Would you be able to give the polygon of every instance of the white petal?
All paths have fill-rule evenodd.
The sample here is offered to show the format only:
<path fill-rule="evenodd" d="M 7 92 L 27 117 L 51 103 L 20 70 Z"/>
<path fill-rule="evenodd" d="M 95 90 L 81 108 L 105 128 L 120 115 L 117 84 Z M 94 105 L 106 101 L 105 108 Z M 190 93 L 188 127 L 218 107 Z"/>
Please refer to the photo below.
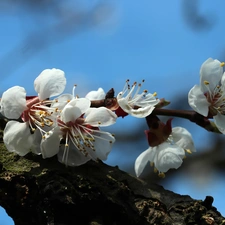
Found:
<path fill-rule="evenodd" d="M 35 79 L 34 84 L 35 91 L 38 93 L 40 100 L 44 100 L 50 97 L 52 97 L 60 94 L 64 91 L 66 83 L 66 80 L 64 72 L 62 70 L 53 68 L 54 69 L 47 69 L 43 70 L 39 76 Z"/>
<path fill-rule="evenodd" d="M 3 140 L 7 149 L 11 152 L 15 152 L 21 156 L 23 156 L 30 152 L 33 148 L 37 153 L 37 145 L 36 147 L 37 139 L 36 141 L 37 135 L 31 134 L 30 129 L 28 123 L 20 123 L 16 121 L 9 121 L 6 125 L 4 132 Z M 39 132 L 37 129 L 35 132 Z"/>
<path fill-rule="evenodd" d="M 57 156 L 58 156 L 58 161 L 69 166 L 79 166 L 83 164 L 84 164 L 91 159 L 90 156 L 86 156 L 76 148 L 75 147 L 71 142 L 70 145 L 67 149 L 63 144 L 60 148 L 59 152 Z"/>
<path fill-rule="evenodd" d="M 172 133 L 173 141 L 179 146 L 184 149 L 190 149 L 192 153 L 193 152 L 196 152 L 194 145 L 193 138 L 192 140 L 192 136 L 185 128 L 179 127 L 176 127 L 172 128 Z M 183 158 L 181 154 L 180 156 Z"/>
<path fill-rule="evenodd" d="M 41 151 L 43 159 L 51 157 L 55 155 L 59 152 L 60 138 L 61 132 L 59 127 L 56 127 L 54 128 L 46 134 L 44 139 L 42 139 L 41 144 Z"/>
<path fill-rule="evenodd" d="M 210 104 L 207 100 L 205 96 L 200 87 L 201 86 L 196 85 L 189 91 L 188 96 L 188 100 L 189 104 L 193 109 L 194 110 L 200 114 L 204 116 L 207 116 L 208 114 Z"/>
<path fill-rule="evenodd" d="M 110 133 L 101 131 L 97 132 L 98 131 L 95 131 L 91 134 L 94 136 L 95 140 L 95 142 L 93 142 L 95 150 L 94 152 L 92 149 L 88 149 L 88 152 L 91 156 L 93 160 L 99 159 L 102 160 L 106 160 L 108 156 L 108 155 L 111 151 L 113 144 L 115 141 L 115 139 Z"/>
<path fill-rule="evenodd" d="M 101 107 L 97 108 L 89 108 L 85 114 L 86 118 L 85 119 L 85 123 L 88 124 L 89 124 L 95 127 L 102 126 L 107 126 L 111 125 L 115 123 L 117 118 L 116 114 L 114 113 L 110 110 L 104 107 Z"/>
<path fill-rule="evenodd" d="M 164 144 L 159 145 L 157 151 L 156 156 L 154 161 L 155 165 L 156 168 L 161 172 L 167 172 L 168 170 L 173 168 L 176 169 L 180 167 L 183 161 L 181 156 L 179 155 L 185 155 L 184 149 L 181 148 L 177 145 L 171 145 L 167 143 L 162 143 Z"/>
<path fill-rule="evenodd" d="M 89 99 L 84 98 L 80 98 L 78 99 L 74 99 L 69 102 L 64 108 L 61 113 L 61 120 L 66 123 L 70 121 L 74 121 L 73 122 L 87 111 L 90 107 L 91 103 Z"/>
<path fill-rule="evenodd" d="M 212 92 L 217 85 L 218 85 L 221 80 L 223 73 L 223 68 L 220 66 L 221 62 L 215 59 L 209 58 L 202 64 L 200 71 L 200 82 L 203 92 L 206 92 L 208 89 L 209 88 Z M 208 88 L 205 86 L 204 81 L 208 81 L 209 83 Z"/>
<path fill-rule="evenodd" d="M 39 155 L 41 154 L 40 144 L 42 139 L 42 136 L 39 130 L 37 128 L 32 135 L 32 140 L 31 138 L 32 142 L 31 149 L 32 153 Z"/>
<path fill-rule="evenodd" d="M 122 99 L 117 99 L 120 107 L 124 110 L 123 111 L 131 115 L 132 116 L 139 118 L 143 118 L 151 114 L 151 113 L 154 109 L 155 107 L 151 105 L 149 105 L 143 108 L 134 109 L 130 106 L 128 104 L 127 100 L 124 98 L 120 98 Z"/>
<path fill-rule="evenodd" d="M 3 93 L 1 101 L 1 113 L 6 117 L 10 119 L 18 119 L 21 115 L 24 110 L 27 109 L 26 104 L 26 92 L 24 88 L 19 86 L 15 86 L 11 88 L 10 88 L 6 91 Z"/>
<path fill-rule="evenodd" d="M 219 113 L 217 115 L 213 117 L 215 121 L 215 124 L 221 133 L 225 134 L 225 115 L 223 115 Z"/>
<path fill-rule="evenodd" d="M 137 177 L 139 177 L 143 171 L 148 161 L 152 162 L 154 161 L 155 153 L 156 155 L 155 148 L 149 147 L 149 148 L 140 154 L 137 158 L 135 162 L 135 167 L 134 165 L 135 172 Z"/>
<path fill-rule="evenodd" d="M 105 95 L 106 95 L 103 89 L 101 88 L 100 88 L 96 91 L 91 91 L 84 97 L 87 98 L 90 100 L 98 100 L 105 99 Z"/>
<path fill-rule="evenodd" d="M 137 101 L 136 100 L 135 105 L 141 107 L 145 107 L 150 105 L 153 106 L 157 105 L 160 101 L 159 99 L 156 99 L 154 95 L 150 93 L 146 94 L 144 98 L 142 94 L 140 94 L 138 95 L 142 97 Z"/>
<path fill-rule="evenodd" d="M 223 87 L 224 90 L 225 88 L 225 71 L 222 76 L 221 83 Z"/>
<path fill-rule="evenodd" d="M 52 101 L 51 107 L 57 108 L 61 110 L 66 106 L 64 105 L 66 105 L 74 98 L 73 95 L 69 94 L 63 94 L 61 95 Z"/>

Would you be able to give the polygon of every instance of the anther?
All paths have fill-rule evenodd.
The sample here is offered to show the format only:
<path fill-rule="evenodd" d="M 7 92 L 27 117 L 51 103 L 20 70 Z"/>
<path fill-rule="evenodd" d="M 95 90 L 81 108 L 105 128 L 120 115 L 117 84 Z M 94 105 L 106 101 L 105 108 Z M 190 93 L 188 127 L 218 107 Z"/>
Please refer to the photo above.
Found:
<path fill-rule="evenodd" d="M 192 154 L 192 151 L 190 149 L 186 149 L 186 152 L 190 154 Z"/>
<path fill-rule="evenodd" d="M 205 85 L 209 85 L 209 82 L 208 81 L 204 81 L 204 83 Z"/>
<path fill-rule="evenodd" d="M 157 96 L 157 92 L 155 92 L 154 91 L 153 96 Z"/>
<path fill-rule="evenodd" d="M 220 65 L 222 68 L 225 64 L 225 62 L 222 62 Z"/>
<path fill-rule="evenodd" d="M 157 175 L 161 178 L 165 178 L 165 173 L 162 173 L 162 172 Z"/>

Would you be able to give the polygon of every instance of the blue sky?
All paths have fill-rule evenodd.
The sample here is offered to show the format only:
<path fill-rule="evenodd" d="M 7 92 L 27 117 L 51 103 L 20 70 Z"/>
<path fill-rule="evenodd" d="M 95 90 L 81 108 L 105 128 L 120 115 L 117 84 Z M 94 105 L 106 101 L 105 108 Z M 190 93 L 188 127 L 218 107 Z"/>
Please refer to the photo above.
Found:
<path fill-rule="evenodd" d="M 206 59 L 210 57 L 224 61 L 224 51 L 225 47 L 224 36 L 224 22 L 225 16 L 224 11 L 225 1 L 217 0 L 213 2 L 209 0 L 199 1 L 199 13 L 207 17 L 209 25 L 208 29 L 196 29 L 186 22 L 184 10 L 184 0 L 165 1 L 161 0 L 144 0 L 140 2 L 127 0 L 105 1 L 110 4 L 105 15 L 100 12 L 96 15 L 104 18 L 104 22 L 95 26 L 80 29 L 76 32 L 70 32 L 65 36 L 60 36 L 56 31 L 52 32 L 47 28 L 58 21 L 54 16 L 47 13 L 40 14 L 12 7 L 0 13 L 0 25 L 4 31 L 0 36 L 0 40 L 2 44 L 0 54 L 0 65 L 2 69 L 0 92 L 1 93 L 11 86 L 18 85 L 25 87 L 29 95 L 35 94 L 33 87 L 33 81 L 40 72 L 47 68 L 59 68 L 65 71 L 67 79 L 66 91 L 71 93 L 73 84 L 77 84 L 77 95 L 82 96 L 91 90 L 103 87 L 106 91 L 113 87 L 117 93 L 122 90 L 125 82 L 128 77 L 132 82 L 145 79 L 144 89 L 148 89 L 152 93 L 156 91 L 159 98 L 164 97 L 172 101 L 182 94 L 187 94 L 191 87 L 199 82 L 199 68 Z M 225 184 L 222 175 L 212 174 L 211 178 L 216 185 L 208 186 L 212 181 L 203 181 L 206 187 L 203 191 L 199 184 L 199 179 L 190 179 L 179 176 L 175 177 L 173 184 L 165 188 L 184 194 L 188 194 L 197 199 L 203 199 L 207 195 L 212 195 L 216 198 L 214 204 L 225 216 L 225 211 L 222 205 L 222 188 Z M 129 153 L 129 157 L 115 149 L 109 156 L 107 163 L 111 165 L 119 165 L 120 169 L 125 169 L 128 163 L 132 164 L 140 152 Z M 193 135 L 197 150 L 210 144 L 210 134 L 191 124 L 184 124 Z M 140 120 L 130 118 L 119 121 L 112 129 L 115 133 L 123 127 L 122 133 L 135 128 Z M 34 46 L 23 44 L 31 32 L 48 44 L 40 50 Z M 83 1 L 82 9 L 86 10 L 91 8 L 97 1 Z M 114 148 L 130 148 L 129 143 L 121 145 L 117 142 Z M 147 148 L 147 143 L 138 143 L 137 146 L 144 150 Z M 207 141 L 202 143 L 198 140 L 203 139 Z M 185 181 L 193 186 L 184 185 Z M 74 7 L 73 2 L 70 7 Z M 9 54 L 8 59 L 5 54 Z"/>

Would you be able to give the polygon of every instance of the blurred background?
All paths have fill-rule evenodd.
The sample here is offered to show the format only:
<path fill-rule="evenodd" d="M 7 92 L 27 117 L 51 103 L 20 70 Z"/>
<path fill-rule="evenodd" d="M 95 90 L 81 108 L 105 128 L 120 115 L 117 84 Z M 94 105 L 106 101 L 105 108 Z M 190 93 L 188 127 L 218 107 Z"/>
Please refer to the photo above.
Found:
<path fill-rule="evenodd" d="M 0 94 L 16 84 L 25 87 L 28 95 L 35 95 L 33 84 L 34 79 L 46 68 L 58 68 L 65 71 L 67 79 L 66 92 L 72 93 L 73 84 L 77 84 L 76 94 L 81 97 L 91 90 L 97 90 L 100 86 L 107 92 L 110 88 L 114 88 L 116 95 L 123 89 L 126 79 L 130 79 L 131 82 L 145 80 L 143 89 L 148 89 L 149 93 L 157 92 L 159 98 L 165 98 L 172 102 L 167 108 L 190 109 L 187 102 L 187 94 L 194 85 L 199 83 L 199 70 L 202 63 L 210 57 L 225 61 L 225 31 L 224 26 L 225 16 L 224 12 L 225 4 L 224 0 L 175 0 L 171 1 L 157 0 L 130 1 L 126 0 L 53 0 L 0 0 L 0 22 L 1 30 L 0 41 L 1 45 L 0 52 Z M 210 195 L 214 197 L 214 205 L 225 217 L 225 209 L 223 205 L 225 181 L 224 177 L 225 161 L 225 135 L 212 134 L 183 119 L 173 118 L 172 126 L 183 126 L 192 133 L 197 151 L 185 159 L 181 168 L 167 172 L 165 178 L 161 179 L 153 172 L 153 168 L 147 165 L 141 178 L 161 184 L 167 189 L 182 194 L 186 194 L 196 199 L 204 200 L 205 196 Z M 120 169 L 134 175 L 134 162 L 138 155 L 149 147 L 143 133 L 147 127 L 144 119 L 127 118 L 119 118 L 117 124 L 105 129 L 115 134 L 117 140 L 111 153 L 106 163 L 113 166 L 118 165 Z M 14 223 L 5 215 L 4 208 L 0 208 L 0 224 L 10 225 Z M 160 118 L 165 122 L 168 118 Z"/>

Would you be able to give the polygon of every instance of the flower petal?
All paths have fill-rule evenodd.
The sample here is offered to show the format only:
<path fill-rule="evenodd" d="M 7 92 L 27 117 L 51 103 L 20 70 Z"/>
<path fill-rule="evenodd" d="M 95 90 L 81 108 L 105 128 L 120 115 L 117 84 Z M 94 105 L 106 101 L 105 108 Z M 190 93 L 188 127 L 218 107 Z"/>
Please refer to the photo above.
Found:
<path fill-rule="evenodd" d="M 63 94 L 61 95 L 52 101 L 51 107 L 60 109 L 61 111 L 65 106 L 66 105 L 74 98 L 73 95 L 69 94 Z"/>
<path fill-rule="evenodd" d="M 168 170 L 173 168 L 176 169 L 180 167 L 183 161 L 181 157 L 181 155 L 185 155 L 184 149 L 181 148 L 177 145 L 171 145 L 168 143 L 163 143 L 157 147 L 157 152 L 156 156 L 154 160 L 155 167 L 161 172 L 167 172 Z"/>
<path fill-rule="evenodd" d="M 213 117 L 215 121 L 215 124 L 221 133 L 225 134 L 225 115 L 223 115 L 219 113 L 217 115 Z"/>
<path fill-rule="evenodd" d="M 114 141 L 115 143 L 115 138 L 110 133 L 101 131 L 93 131 L 92 135 L 94 136 L 95 140 L 93 143 L 94 147 L 95 150 L 93 152 L 93 149 L 88 149 L 87 148 L 88 152 L 93 160 L 97 160 L 98 159 L 102 160 L 106 160 L 108 156 L 108 155 L 111 151 Z"/>
<path fill-rule="evenodd" d="M 154 158 L 156 153 L 155 148 L 149 147 L 149 148 L 140 154 L 137 158 L 135 162 L 135 167 L 134 165 L 135 172 L 137 177 L 139 177 L 143 171 L 148 161 L 153 162 Z"/>
<path fill-rule="evenodd" d="M 189 104 L 195 111 L 204 116 L 207 116 L 208 114 L 210 104 L 207 100 L 199 85 L 196 85 L 189 91 L 188 96 L 188 100 Z"/>
<path fill-rule="evenodd" d="M 85 114 L 86 118 L 84 123 L 89 124 L 92 126 L 96 127 L 103 126 L 107 126 L 111 125 L 115 123 L 117 118 L 116 114 L 114 113 L 110 110 L 104 107 L 100 107 L 98 108 L 89 108 Z"/>
<path fill-rule="evenodd" d="M 43 159 L 51 157 L 55 155 L 59 152 L 60 139 L 61 131 L 59 127 L 56 127 L 51 130 L 47 132 L 48 133 L 44 135 L 44 138 L 42 138 L 41 145 L 41 151 Z"/>
<path fill-rule="evenodd" d="M 135 105 L 141 107 L 145 107 L 150 105 L 154 106 L 158 104 L 161 101 L 158 99 L 156 99 L 154 95 L 150 93 L 147 93 L 144 98 L 142 94 L 139 94 L 140 98 L 135 103 Z M 138 95 L 135 97 L 138 98 Z"/>
<path fill-rule="evenodd" d="M 79 151 L 71 142 L 69 147 L 61 146 L 58 153 L 58 161 L 66 165 L 71 166 L 79 166 L 83 164 L 84 164 L 91 159 L 89 155 L 85 156 L 81 151 Z"/>
<path fill-rule="evenodd" d="M 40 137 L 36 132 L 40 132 L 36 129 L 35 134 L 31 134 L 30 130 L 29 125 L 28 123 L 20 123 L 16 121 L 9 121 L 6 125 L 4 132 L 3 140 L 8 151 L 17 153 L 21 156 L 23 156 L 33 150 L 36 154 L 39 152 L 37 149 L 39 147 L 37 143 L 40 143 L 40 139 L 37 138 Z"/>
<path fill-rule="evenodd" d="M 84 97 L 87 98 L 90 100 L 98 100 L 105 99 L 106 94 L 105 93 L 103 89 L 101 88 L 100 88 L 96 91 L 91 91 Z"/>
<path fill-rule="evenodd" d="M 78 99 L 74 99 L 69 102 L 64 108 L 61 113 L 61 120 L 65 123 L 69 122 L 70 121 L 74 122 L 74 121 L 85 113 L 90 107 L 91 103 L 89 99 L 84 98 L 80 98 Z"/>
<path fill-rule="evenodd" d="M 203 63 L 200 69 L 200 82 L 203 93 L 208 91 L 208 87 L 212 92 L 214 90 L 216 86 L 220 83 L 223 73 L 223 69 L 221 66 L 221 62 L 216 59 L 214 60 L 211 58 L 209 58 Z M 209 83 L 207 88 L 203 81 L 208 81 Z"/>
<path fill-rule="evenodd" d="M 23 111 L 27 109 L 26 104 L 26 92 L 24 88 L 19 86 L 13 86 L 15 87 L 10 88 L 6 91 L 3 93 L 1 101 L 1 111 L 2 115 L 3 115 L 9 119 L 18 119 L 21 115 Z"/>
<path fill-rule="evenodd" d="M 192 151 L 190 152 L 196 152 L 196 150 L 194 146 L 194 142 L 193 141 L 192 136 L 185 128 L 179 127 L 174 127 L 173 129 L 172 127 L 172 132 L 173 140 L 177 145 L 184 149 L 188 149 Z M 184 158 L 184 155 L 180 155 L 180 157 Z"/>
<path fill-rule="evenodd" d="M 143 118 L 151 114 L 151 113 L 154 109 L 155 107 L 151 105 L 146 106 L 143 108 L 134 109 L 130 106 L 129 106 L 126 98 L 120 98 L 122 99 L 118 99 L 118 103 L 119 105 L 123 110 L 125 112 L 131 115 L 132 116 L 139 118 Z"/>
<path fill-rule="evenodd" d="M 62 70 L 53 68 L 54 69 L 47 69 L 43 70 L 39 76 L 35 79 L 34 84 L 35 91 L 38 93 L 40 100 L 44 100 L 50 97 L 52 97 L 60 94 L 64 91 L 66 83 L 66 80 L 64 72 Z"/>

